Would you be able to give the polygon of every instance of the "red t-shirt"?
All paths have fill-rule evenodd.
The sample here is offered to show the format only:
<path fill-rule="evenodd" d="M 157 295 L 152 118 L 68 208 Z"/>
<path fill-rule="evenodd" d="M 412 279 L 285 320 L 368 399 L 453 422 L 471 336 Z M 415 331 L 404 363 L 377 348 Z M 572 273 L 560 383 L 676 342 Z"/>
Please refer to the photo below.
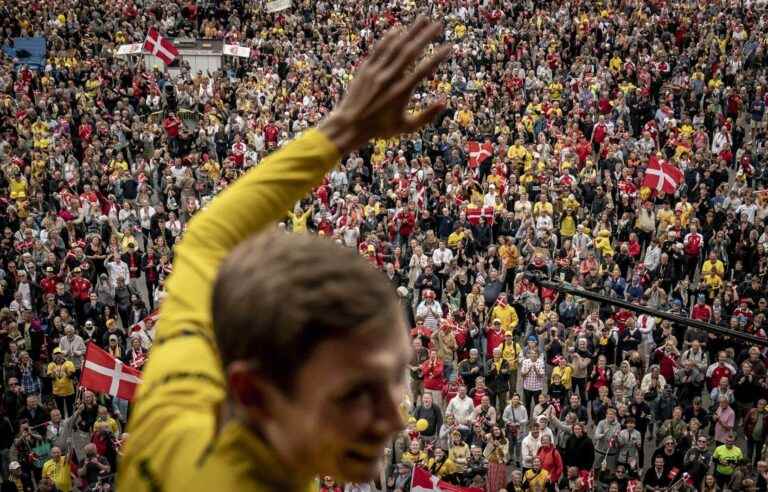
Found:
<path fill-rule="evenodd" d="M 178 137 L 181 123 L 179 119 L 175 117 L 169 117 L 164 120 L 163 125 L 165 130 L 168 137 L 173 138 Z"/>
<path fill-rule="evenodd" d="M 503 330 L 488 329 L 486 332 L 487 342 L 487 350 L 489 354 L 492 353 L 495 348 L 503 345 L 505 339 Z"/>
<path fill-rule="evenodd" d="M 719 385 L 720 381 L 723 377 L 730 378 L 732 375 L 732 371 L 726 366 L 721 367 L 716 367 L 707 382 L 710 390 Z"/>
<path fill-rule="evenodd" d="M 442 391 L 444 383 L 443 368 L 443 360 L 438 359 L 433 363 L 429 360 L 425 361 L 421 366 L 424 384 L 424 388 L 437 391 Z"/>

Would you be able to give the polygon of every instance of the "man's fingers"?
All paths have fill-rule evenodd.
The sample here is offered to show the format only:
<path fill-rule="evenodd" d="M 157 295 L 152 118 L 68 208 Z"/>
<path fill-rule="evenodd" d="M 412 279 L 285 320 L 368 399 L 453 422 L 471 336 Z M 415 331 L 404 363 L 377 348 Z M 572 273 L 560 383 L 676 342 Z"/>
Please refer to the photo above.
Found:
<path fill-rule="evenodd" d="M 401 73 L 417 59 L 424 51 L 429 42 L 435 39 L 439 36 L 443 29 L 441 23 L 428 23 L 421 31 L 416 32 L 414 37 L 402 45 L 401 49 L 396 51 L 394 59 L 385 68 L 387 76 L 387 80 L 399 79 Z"/>
<path fill-rule="evenodd" d="M 431 103 L 426 109 L 414 115 L 410 115 L 405 118 L 406 134 L 415 131 L 434 120 L 439 114 L 439 113 L 445 109 L 445 103 L 441 101 Z"/>
<path fill-rule="evenodd" d="M 445 45 L 437 49 L 433 55 L 419 64 L 414 71 L 406 76 L 401 78 L 393 88 L 391 92 L 397 97 L 403 94 L 410 94 L 419 83 L 426 78 L 432 75 L 440 64 L 452 53 L 452 49 L 450 45 Z"/>
<path fill-rule="evenodd" d="M 419 17 L 412 25 L 395 40 L 389 42 L 387 48 L 374 66 L 377 72 L 383 72 L 388 70 L 392 64 L 398 60 L 409 45 L 415 40 L 420 38 L 424 31 L 431 30 L 432 23 L 425 17 Z"/>
<path fill-rule="evenodd" d="M 370 55 L 366 61 L 366 65 L 371 66 L 384 58 L 386 54 L 391 52 L 392 45 L 396 43 L 396 39 L 403 33 L 403 30 L 399 28 L 393 28 L 388 31 L 375 45 L 371 51 Z"/>

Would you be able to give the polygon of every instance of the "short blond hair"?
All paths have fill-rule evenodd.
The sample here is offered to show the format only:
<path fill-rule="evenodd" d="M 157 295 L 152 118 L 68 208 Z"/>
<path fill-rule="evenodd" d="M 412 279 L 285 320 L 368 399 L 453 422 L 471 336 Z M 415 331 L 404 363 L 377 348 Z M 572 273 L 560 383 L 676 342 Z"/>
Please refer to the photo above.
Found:
<path fill-rule="evenodd" d="M 216 340 L 224 367 L 237 359 L 252 362 L 264 376 L 286 389 L 293 385 L 295 374 L 318 344 L 328 339 L 343 338 L 379 320 L 395 329 L 400 328 L 401 314 L 393 286 L 386 277 L 352 249 L 340 246 L 329 240 L 308 234 L 288 234 L 272 231 L 253 236 L 239 245 L 223 262 L 214 287 L 212 309 Z"/>

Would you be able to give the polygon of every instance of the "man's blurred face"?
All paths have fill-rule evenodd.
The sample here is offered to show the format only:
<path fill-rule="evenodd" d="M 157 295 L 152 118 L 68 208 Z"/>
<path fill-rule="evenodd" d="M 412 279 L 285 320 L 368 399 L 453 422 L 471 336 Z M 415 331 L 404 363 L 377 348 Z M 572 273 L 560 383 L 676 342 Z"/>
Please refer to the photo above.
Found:
<path fill-rule="evenodd" d="M 405 329 L 392 329 L 392 324 L 403 325 L 401 314 L 396 310 L 386 316 L 370 321 L 369 325 L 346 338 L 327 340 L 317 346 L 297 373 L 292 391 L 288 392 L 262 380 L 259 387 L 263 394 L 255 404 L 240 403 L 252 427 L 259 429 L 273 447 L 280 460 L 300 478 L 309 478 L 321 471 L 341 481 L 365 482 L 377 475 L 380 459 L 386 444 L 393 434 L 404 427 L 398 406 L 404 390 L 405 370 L 412 356 L 412 349 Z M 362 352 L 359 347 L 372 347 Z"/>
<path fill-rule="evenodd" d="M 429 408 L 432 406 L 433 402 L 432 396 L 429 394 L 425 394 L 423 397 L 423 405 L 425 408 Z"/>

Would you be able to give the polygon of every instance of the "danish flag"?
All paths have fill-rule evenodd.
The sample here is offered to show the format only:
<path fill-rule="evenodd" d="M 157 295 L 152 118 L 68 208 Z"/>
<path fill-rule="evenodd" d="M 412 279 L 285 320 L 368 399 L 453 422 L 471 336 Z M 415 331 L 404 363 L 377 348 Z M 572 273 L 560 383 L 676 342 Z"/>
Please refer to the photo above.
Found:
<path fill-rule="evenodd" d="M 674 194 L 678 187 L 683 182 L 683 172 L 675 166 L 659 160 L 654 156 L 649 160 L 645 174 L 643 185 L 659 192 L 663 191 L 664 193 Z"/>
<path fill-rule="evenodd" d="M 411 481 L 411 492 L 482 492 L 481 488 L 469 487 L 460 487 L 441 480 L 436 476 L 430 474 L 427 470 L 414 466 Z"/>
<path fill-rule="evenodd" d="M 146 317 L 137 323 L 131 326 L 129 330 L 131 334 L 132 333 L 143 330 L 143 331 L 147 331 L 151 330 L 159 317 L 159 310 L 155 310 Z"/>
<path fill-rule="evenodd" d="M 81 379 L 81 386 L 96 392 L 106 393 L 124 400 L 132 400 L 141 381 L 141 371 L 125 365 L 113 356 L 90 341 L 86 350 Z"/>
<path fill-rule="evenodd" d="M 481 144 L 475 141 L 469 141 L 467 145 L 469 156 L 469 166 L 473 169 L 477 167 L 492 155 L 493 147 L 490 142 L 483 143 Z"/>
<path fill-rule="evenodd" d="M 473 225 L 477 225 L 480 223 L 480 219 L 484 218 L 489 225 L 494 225 L 495 207 L 482 207 L 482 208 L 471 206 L 466 208 L 465 214 L 467 219 L 469 223 Z"/>
<path fill-rule="evenodd" d="M 146 51 L 159 58 L 167 65 L 171 64 L 178 56 L 179 54 L 178 50 L 170 40 L 160 35 L 154 27 L 150 28 L 144 43 L 143 48 Z"/>

